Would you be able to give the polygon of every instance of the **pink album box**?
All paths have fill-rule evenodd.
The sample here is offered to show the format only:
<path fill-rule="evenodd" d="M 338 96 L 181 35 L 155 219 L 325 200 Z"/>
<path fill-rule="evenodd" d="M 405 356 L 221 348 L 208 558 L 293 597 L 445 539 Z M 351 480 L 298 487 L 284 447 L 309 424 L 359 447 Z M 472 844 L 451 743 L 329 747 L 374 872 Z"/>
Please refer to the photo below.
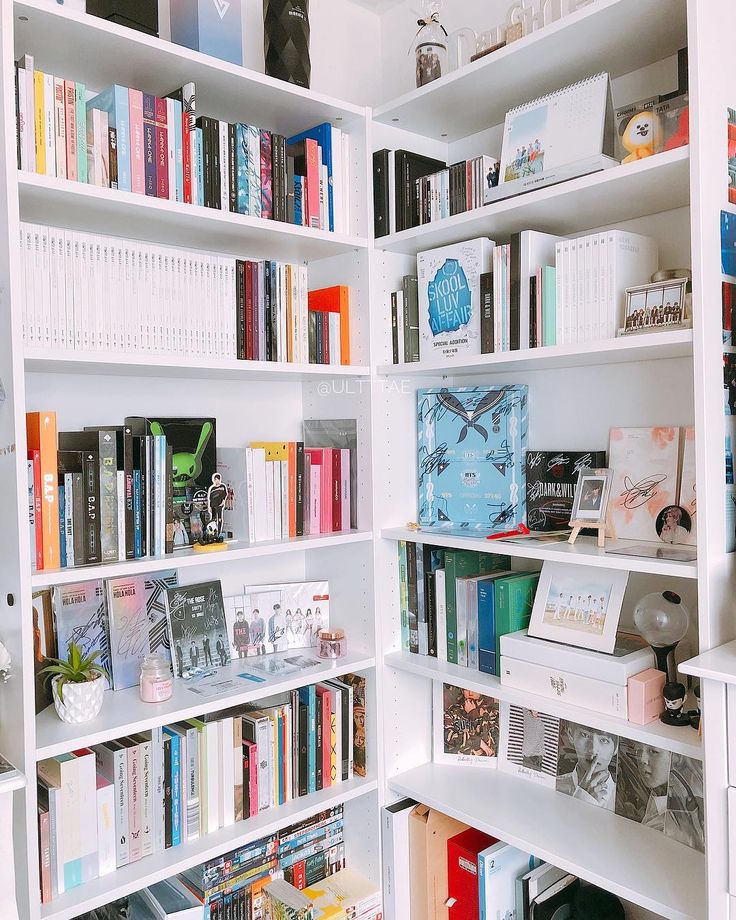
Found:
<path fill-rule="evenodd" d="M 628 721 L 642 725 L 647 724 L 657 719 L 665 707 L 662 693 L 666 680 L 664 672 L 651 668 L 629 677 L 628 682 Z"/>

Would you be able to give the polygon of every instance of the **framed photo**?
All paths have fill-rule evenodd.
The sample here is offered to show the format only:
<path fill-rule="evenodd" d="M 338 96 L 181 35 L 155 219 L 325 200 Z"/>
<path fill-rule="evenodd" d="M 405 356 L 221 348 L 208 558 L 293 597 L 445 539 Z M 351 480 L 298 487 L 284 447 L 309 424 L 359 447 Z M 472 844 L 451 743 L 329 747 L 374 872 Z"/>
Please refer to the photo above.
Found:
<path fill-rule="evenodd" d="M 475 691 L 439 682 L 433 682 L 433 695 L 434 762 L 461 764 L 491 768 L 496 768 L 498 755 L 500 714 L 498 700 Z"/>
<path fill-rule="evenodd" d="M 594 523 L 601 523 L 605 522 L 612 480 L 612 471 L 608 469 L 582 469 L 578 477 L 570 520 L 588 521 Z"/>
<path fill-rule="evenodd" d="M 626 289 L 626 304 L 623 328 L 619 330 L 619 336 L 669 329 L 678 329 L 689 328 L 692 323 L 686 315 L 686 296 L 689 278 L 680 278 L 627 288 Z"/>
<path fill-rule="evenodd" d="M 589 566 L 545 562 L 540 576 L 528 632 L 532 636 L 607 653 L 614 652 L 617 629 L 628 576 L 627 571 L 603 570 Z"/>

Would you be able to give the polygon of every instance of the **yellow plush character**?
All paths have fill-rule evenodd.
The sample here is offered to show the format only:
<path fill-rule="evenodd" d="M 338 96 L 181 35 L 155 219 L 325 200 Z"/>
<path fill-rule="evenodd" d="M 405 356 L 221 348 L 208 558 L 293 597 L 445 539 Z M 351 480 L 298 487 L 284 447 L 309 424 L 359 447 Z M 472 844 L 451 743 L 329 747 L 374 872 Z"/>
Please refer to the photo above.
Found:
<path fill-rule="evenodd" d="M 646 110 L 631 117 L 624 130 L 621 139 L 624 148 L 629 152 L 622 162 L 629 163 L 651 156 L 656 152 L 659 132 L 659 118 L 652 110 Z"/>

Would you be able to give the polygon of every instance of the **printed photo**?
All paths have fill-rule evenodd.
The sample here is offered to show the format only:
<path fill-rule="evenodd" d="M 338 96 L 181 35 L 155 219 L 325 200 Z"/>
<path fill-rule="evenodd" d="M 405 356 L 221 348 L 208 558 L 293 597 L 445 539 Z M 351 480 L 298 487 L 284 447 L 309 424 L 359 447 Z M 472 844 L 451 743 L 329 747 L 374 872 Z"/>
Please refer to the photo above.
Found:
<path fill-rule="evenodd" d="M 673 752 L 669 780 L 667 800 L 667 809 L 664 828 L 665 835 L 699 851 L 704 853 L 704 816 L 703 771 L 702 762 Z"/>
<path fill-rule="evenodd" d="M 176 677 L 199 678 L 212 674 L 229 664 L 231 659 L 225 619 L 223 599 L 219 580 L 195 585 L 168 588 L 166 592 L 167 614 L 174 671 Z"/>
<path fill-rule="evenodd" d="M 618 781 L 615 813 L 664 833 L 667 806 L 669 777 L 672 753 L 642 742 L 621 738 L 620 742 L 618 764 Z"/>
<path fill-rule="evenodd" d="M 688 278 L 675 281 L 655 283 L 626 289 L 627 301 L 622 334 L 646 331 L 667 327 L 683 328 L 688 325 L 685 309 L 685 302 Z"/>
<path fill-rule="evenodd" d="M 692 527 L 692 520 L 690 515 L 683 507 L 676 505 L 669 505 L 660 511 L 655 522 L 655 527 L 657 534 L 662 541 L 669 544 L 675 544 L 686 543 Z"/>
<path fill-rule="evenodd" d="M 245 587 L 243 603 L 247 618 L 249 609 L 251 626 L 250 644 L 256 647 L 252 654 L 265 654 L 299 648 L 315 648 L 318 643 L 318 634 L 320 630 L 329 626 L 329 583 L 322 581 Z"/>
<path fill-rule="evenodd" d="M 529 628 L 529 635 L 610 653 L 613 649 L 628 573 L 619 571 L 604 571 L 590 567 L 544 562 Z"/>
<path fill-rule="evenodd" d="M 441 729 L 441 737 L 435 738 L 437 742 L 435 759 L 442 762 L 471 762 L 476 766 L 486 765 L 494 766 L 498 753 L 500 712 L 498 700 L 474 691 L 446 684 L 435 683 L 435 698 L 436 726 Z"/>
<path fill-rule="evenodd" d="M 505 182 L 541 173 L 544 167 L 544 147 L 541 139 L 544 135 L 548 117 L 548 106 L 542 105 L 527 112 L 517 114 L 514 118 L 510 134 L 505 140 L 504 147 L 509 153 L 509 160 L 505 165 L 503 181 Z"/>
<path fill-rule="evenodd" d="M 500 768 L 551 787 L 555 786 L 557 774 L 560 731 L 560 719 L 540 712 L 504 702 L 501 706 L 501 740 L 499 764 Z"/>
<path fill-rule="evenodd" d="M 563 720 L 560 723 L 560 738 L 556 787 L 557 791 L 592 805 L 613 811 L 616 803 L 617 759 L 619 739 L 615 734 Z"/>
<path fill-rule="evenodd" d="M 571 520 L 589 521 L 595 523 L 605 522 L 612 478 L 611 471 L 606 469 L 582 470 L 578 476 L 571 516 Z"/>

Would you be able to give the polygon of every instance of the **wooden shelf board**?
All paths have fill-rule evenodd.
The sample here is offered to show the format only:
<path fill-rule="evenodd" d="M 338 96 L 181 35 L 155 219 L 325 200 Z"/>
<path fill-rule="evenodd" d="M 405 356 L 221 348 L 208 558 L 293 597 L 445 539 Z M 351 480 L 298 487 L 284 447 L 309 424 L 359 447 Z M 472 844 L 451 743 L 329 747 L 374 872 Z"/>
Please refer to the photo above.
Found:
<path fill-rule="evenodd" d="M 562 718 L 679 753 L 697 759 L 702 759 L 702 744 L 697 732 L 691 728 L 677 728 L 668 726 L 657 720 L 646 725 L 638 725 L 628 721 L 553 699 L 502 685 L 499 678 L 491 675 L 426 656 L 404 652 L 392 652 L 384 657 L 384 664 L 395 669 L 485 694 L 497 699 L 543 712 Z"/>
<path fill-rule="evenodd" d="M 494 770 L 428 763 L 389 779 L 389 787 L 397 794 L 410 797 L 554 864 L 670 920 L 701 920 L 705 915 L 705 861 L 702 854 L 634 822 L 529 781 Z"/>
<path fill-rule="evenodd" d="M 18 182 L 21 219 L 75 230 L 119 236 L 168 245 L 199 249 L 246 258 L 277 258 L 283 261 L 309 261 L 338 255 L 368 247 L 366 238 L 349 236 L 188 204 L 19 171 Z"/>
<path fill-rule="evenodd" d="M 682 147 L 634 163 L 622 165 L 551 186 L 544 187 L 448 218 L 379 238 L 375 243 L 377 248 L 400 253 L 415 254 L 422 251 L 476 237 L 490 237 L 499 242 L 513 233 L 533 227 L 537 230 L 561 234 L 580 234 L 586 230 L 686 206 L 689 202 L 689 147 Z"/>
<path fill-rule="evenodd" d="M 437 546 L 495 553 L 512 557 L 571 563 L 625 571 L 649 573 L 663 576 L 697 579 L 697 562 L 681 562 L 652 558 L 613 555 L 597 547 L 595 538 L 581 537 L 573 546 L 566 542 L 533 544 L 514 541 L 488 540 L 482 537 L 446 535 L 440 530 L 414 530 L 404 527 L 384 528 L 381 532 L 382 538 L 415 542 L 423 542 Z M 615 544 L 623 546 L 634 545 L 642 541 L 620 540 Z"/>
<path fill-rule="evenodd" d="M 373 114 L 376 121 L 449 143 L 501 123 L 509 109 L 599 72 L 607 71 L 614 77 L 627 73 L 668 56 L 687 45 L 686 6 L 685 2 L 665 3 L 660 0 L 598 0 L 595 4 L 574 13 L 426 86 L 411 91 L 377 108 Z"/>
<path fill-rule="evenodd" d="M 378 373 L 387 376 L 423 376 L 440 374 L 444 376 L 470 376 L 524 370 L 534 370 L 589 366 L 595 369 L 601 365 L 689 357 L 693 355 L 693 334 L 691 329 L 672 331 L 665 331 L 574 345 L 548 346 L 538 348 L 473 356 L 457 361 L 404 363 L 378 366 Z"/>
<path fill-rule="evenodd" d="M 187 549 L 166 555 L 101 565 L 82 566 L 71 568 L 34 572 L 30 581 L 34 589 L 48 585 L 74 583 L 94 579 L 120 577 L 170 569 L 179 569 L 220 564 L 233 564 L 248 559 L 291 552 L 301 552 L 370 541 L 374 538 L 372 532 L 352 530 L 333 534 L 299 537 L 291 540 L 269 541 L 253 544 L 237 541 L 229 544 L 230 548 L 224 552 L 202 553 Z"/>
<path fill-rule="evenodd" d="M 51 902 L 41 906 L 40 920 L 67 920 L 174 875 L 210 859 L 308 818 L 318 812 L 375 792 L 377 788 L 376 779 L 355 777 L 354 778 L 313 794 L 298 798 L 276 809 L 266 811 L 248 820 L 206 835 L 195 841 L 150 856 L 107 875 L 70 890 Z"/>

